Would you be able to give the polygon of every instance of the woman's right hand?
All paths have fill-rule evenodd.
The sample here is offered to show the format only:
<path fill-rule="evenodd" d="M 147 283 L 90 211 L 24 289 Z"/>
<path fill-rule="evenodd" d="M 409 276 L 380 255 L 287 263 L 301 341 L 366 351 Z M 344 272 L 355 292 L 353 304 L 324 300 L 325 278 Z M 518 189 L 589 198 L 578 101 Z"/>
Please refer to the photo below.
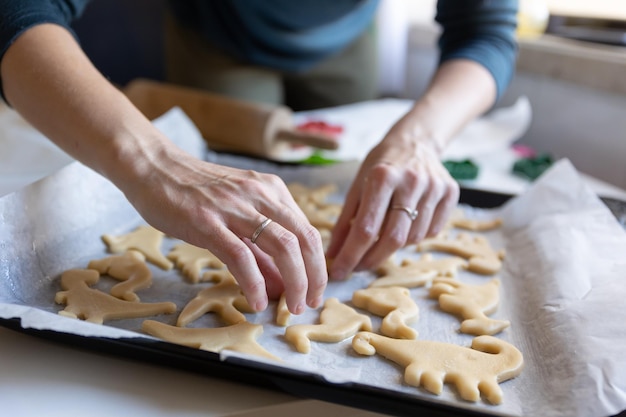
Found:
<path fill-rule="evenodd" d="M 128 99 L 96 70 L 67 29 L 55 24 L 41 24 L 28 29 L 17 38 L 4 55 L 0 67 L 5 95 L 11 105 L 34 126 L 72 156 L 111 180 L 125 195 L 148 223 L 165 233 L 211 251 L 225 263 L 240 285 L 251 307 L 258 311 L 267 307 L 269 297 L 277 297 L 284 291 L 289 310 L 296 314 L 303 312 L 307 304 L 314 308 L 320 306 L 327 279 L 327 272 L 321 238 L 297 205 L 283 182 L 276 176 L 211 164 L 193 157 L 179 149 L 151 124 Z M 251 238 L 266 217 L 272 220 L 252 244 Z"/>
<path fill-rule="evenodd" d="M 313 308 L 320 306 L 327 281 L 326 264 L 320 235 L 297 205 L 284 182 L 275 175 L 217 165 L 194 158 L 168 143 L 158 154 L 157 158 L 146 158 L 150 163 L 135 163 L 134 171 L 120 187 L 147 222 L 168 235 L 209 250 L 224 262 L 241 287 L 251 307 L 257 311 L 265 310 L 269 298 L 277 298 L 284 291 L 289 310 L 296 315 L 302 313 L 307 305 Z M 268 218 L 272 220 L 253 243 L 251 239 L 264 220 Z"/>

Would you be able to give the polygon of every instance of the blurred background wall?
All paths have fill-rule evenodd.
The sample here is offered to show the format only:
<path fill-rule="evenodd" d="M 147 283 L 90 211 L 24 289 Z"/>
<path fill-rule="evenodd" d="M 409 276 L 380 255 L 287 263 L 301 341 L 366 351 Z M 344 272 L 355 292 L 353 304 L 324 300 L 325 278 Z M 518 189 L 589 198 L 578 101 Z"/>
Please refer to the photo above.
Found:
<path fill-rule="evenodd" d="M 528 96 L 534 115 L 530 129 L 519 142 L 559 158 L 567 157 L 583 172 L 626 189 L 626 46 L 575 39 L 542 32 L 546 30 L 568 29 L 569 33 L 589 33 L 622 37 L 626 43 L 626 26 L 626 0 L 519 0 L 525 12 L 524 21 L 528 30 L 520 34 L 520 49 L 516 75 L 509 89 L 498 105 L 510 105 L 521 95 Z M 122 85 L 134 78 L 145 77 L 159 80 L 163 78 L 162 29 L 165 0 L 93 0 L 75 27 L 83 47 L 98 68 L 113 82 Z M 381 50 L 379 62 L 380 71 L 379 90 L 381 95 L 415 99 L 422 94 L 435 68 L 438 55 L 436 44 L 439 29 L 434 20 L 436 0 L 382 0 L 377 22 Z M 560 28 L 548 27 L 547 17 L 553 22 L 561 22 Z M 563 21 L 575 23 L 568 27 L 563 25 Z"/>

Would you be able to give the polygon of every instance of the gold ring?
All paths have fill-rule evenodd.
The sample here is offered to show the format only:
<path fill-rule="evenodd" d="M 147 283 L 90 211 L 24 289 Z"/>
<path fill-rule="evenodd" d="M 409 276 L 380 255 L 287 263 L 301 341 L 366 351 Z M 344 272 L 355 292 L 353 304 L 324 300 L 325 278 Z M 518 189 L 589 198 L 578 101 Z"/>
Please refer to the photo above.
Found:
<path fill-rule="evenodd" d="M 258 238 L 265 229 L 272 221 L 270 218 L 266 218 L 256 229 L 253 234 L 251 238 L 251 242 L 254 244 Z"/>
<path fill-rule="evenodd" d="M 391 206 L 391 210 L 401 210 L 405 211 L 411 220 L 411 221 L 415 221 L 419 213 L 420 212 L 416 209 L 412 209 L 406 206 L 394 205 L 395 206 Z"/>

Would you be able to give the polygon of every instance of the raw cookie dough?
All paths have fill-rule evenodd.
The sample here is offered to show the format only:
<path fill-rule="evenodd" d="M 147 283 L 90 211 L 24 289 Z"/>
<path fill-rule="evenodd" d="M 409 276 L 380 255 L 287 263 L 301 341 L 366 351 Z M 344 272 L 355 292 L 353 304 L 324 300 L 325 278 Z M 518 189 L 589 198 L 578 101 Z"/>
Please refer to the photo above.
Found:
<path fill-rule="evenodd" d="M 218 353 L 223 350 L 229 350 L 267 358 L 273 360 L 280 361 L 280 359 L 267 351 L 256 340 L 263 332 L 263 326 L 246 322 L 243 322 L 226 327 L 216 328 L 183 328 L 172 326 L 153 320 L 145 320 L 142 325 L 142 330 L 151 335 L 162 339 L 169 342 Z"/>
<path fill-rule="evenodd" d="M 353 293 L 352 302 L 356 307 L 364 309 L 378 316 L 383 317 L 381 328 L 381 333 L 392 338 L 407 339 L 416 339 L 419 333 L 407 324 L 419 319 L 419 308 L 412 298 L 409 289 L 402 287 L 380 287 L 378 288 L 369 288 L 357 290 Z"/>
<path fill-rule="evenodd" d="M 463 257 L 469 261 L 467 269 L 473 272 L 486 275 L 491 275 L 496 273 L 500 270 L 505 253 L 504 250 L 495 251 L 490 245 L 487 239 L 483 236 L 464 233 L 460 233 L 453 239 L 446 233 L 442 233 L 435 237 L 425 239 L 417 245 L 417 252 L 431 251 L 431 250 L 444 252 Z"/>
<path fill-rule="evenodd" d="M 161 245 L 164 237 L 164 233 L 148 225 L 137 227 L 133 232 L 118 236 L 114 236 L 107 234 L 103 235 L 102 239 L 107 246 L 110 252 L 115 253 L 121 253 L 133 249 L 143 253 L 148 261 L 165 270 L 169 270 L 173 267 L 173 263 L 164 256 L 161 251 Z"/>
<path fill-rule="evenodd" d="M 429 296 L 438 300 L 442 310 L 459 316 L 463 319 L 460 330 L 463 333 L 475 335 L 494 335 L 509 327 L 511 323 L 507 320 L 498 320 L 492 319 L 486 316 L 493 313 L 497 310 L 499 302 L 499 292 L 500 280 L 495 278 L 482 285 L 474 285 L 463 283 L 453 279 L 439 278 L 434 280 L 429 292 Z"/>
<path fill-rule="evenodd" d="M 337 186 L 331 183 L 313 187 L 309 187 L 303 184 L 297 182 L 293 182 L 286 185 L 288 188 L 295 201 L 298 203 L 305 201 L 317 204 L 325 204 L 329 196 L 337 191 Z"/>
<path fill-rule="evenodd" d="M 242 291 L 231 274 L 225 278 L 221 277 L 221 281 L 215 285 L 202 290 L 184 307 L 177 320 L 177 326 L 184 327 L 208 312 L 216 312 L 227 324 L 234 324 L 246 321 L 246 317 L 242 312 L 251 313 L 255 312 L 249 305 Z"/>
<path fill-rule="evenodd" d="M 468 264 L 466 260 L 458 257 L 449 257 L 438 259 L 433 259 L 432 255 L 427 253 L 422 255 L 419 260 L 404 259 L 398 266 L 394 261 L 393 256 L 389 258 L 378 267 L 376 271 L 379 277 L 370 284 L 369 287 L 377 287 L 400 286 L 408 288 L 423 286 L 428 285 L 436 276 L 456 276 L 458 268 L 465 268 Z"/>
<path fill-rule="evenodd" d="M 304 324 L 292 325 L 286 328 L 285 337 L 289 342 L 293 344 L 297 351 L 301 353 L 310 353 L 310 340 L 329 343 L 336 343 L 346 339 L 361 330 L 372 331 L 371 319 L 366 315 L 357 312 L 349 306 L 340 302 L 338 299 L 333 297 L 326 300 L 324 307 L 320 315 L 320 324 Z"/>
<path fill-rule="evenodd" d="M 203 268 L 208 268 L 221 269 L 225 267 L 222 261 L 217 258 L 213 253 L 206 249 L 202 248 L 184 242 L 174 246 L 167 256 L 167 258 L 175 262 L 176 266 L 181 269 L 183 275 L 193 283 L 197 283 L 201 281 L 201 277 L 200 273 Z"/>
<path fill-rule="evenodd" d="M 479 232 L 487 231 L 495 229 L 502 225 L 502 218 L 497 218 L 485 220 L 473 219 L 467 218 L 462 209 L 458 209 L 449 217 L 446 227 L 449 228 L 455 228 Z"/>
<path fill-rule="evenodd" d="M 205 271 L 200 280 L 200 281 L 205 282 L 211 282 L 218 283 L 227 281 L 231 281 L 237 283 L 234 277 L 226 267 L 221 269 L 212 269 Z"/>
<path fill-rule="evenodd" d="M 101 275 L 105 274 L 117 280 L 122 281 L 111 288 L 110 292 L 114 297 L 129 301 L 141 301 L 136 292 L 138 290 L 148 288 L 152 285 L 152 274 L 145 261 L 145 256 L 139 252 L 134 250 L 130 250 L 121 255 L 115 255 L 97 260 L 93 260 L 88 263 L 88 268 L 97 270 Z"/>
<path fill-rule="evenodd" d="M 286 301 L 286 297 L 284 293 L 280 297 L 277 304 L 276 311 L 276 324 L 283 327 L 287 326 L 291 317 L 291 314 L 288 309 Z"/>
<path fill-rule="evenodd" d="M 65 310 L 60 310 L 58 314 L 68 317 L 82 319 L 92 323 L 101 324 L 106 320 L 146 317 L 162 314 L 170 314 L 176 312 L 176 306 L 173 302 L 144 303 L 121 300 L 111 295 L 88 286 L 94 285 L 99 281 L 100 275 L 98 271 L 93 269 L 72 269 L 64 272 L 61 277 L 61 285 L 64 290 L 56 293 L 55 302 L 66 305 Z"/>
<path fill-rule="evenodd" d="M 481 392 L 491 404 L 500 404 L 503 399 L 503 394 L 498 384 L 519 375 L 523 368 L 523 357 L 520 351 L 512 345 L 495 337 L 485 335 L 474 338 L 470 348 L 434 341 L 395 339 L 369 332 L 360 332 L 353 338 L 352 345 L 355 351 L 363 355 L 373 355 L 377 353 L 398 364 L 405 367 L 404 379 L 407 384 L 417 387 L 422 386 L 432 394 L 441 394 L 444 382 L 455 385 L 461 397 L 465 400 L 475 402 L 479 400 Z"/>
<path fill-rule="evenodd" d="M 342 210 L 342 204 L 333 204 L 326 201 L 329 195 L 336 191 L 336 185 L 332 184 L 328 184 L 316 187 L 310 188 L 298 183 L 289 183 L 288 187 L 294 199 L 314 227 L 323 230 L 332 230 L 336 220 Z"/>

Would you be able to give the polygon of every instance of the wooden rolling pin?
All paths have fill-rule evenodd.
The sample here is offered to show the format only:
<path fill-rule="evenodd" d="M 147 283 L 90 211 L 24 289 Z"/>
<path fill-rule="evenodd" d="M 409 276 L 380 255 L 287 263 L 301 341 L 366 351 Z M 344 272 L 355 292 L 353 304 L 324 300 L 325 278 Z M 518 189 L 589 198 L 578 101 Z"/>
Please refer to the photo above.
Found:
<path fill-rule="evenodd" d="M 180 107 L 195 124 L 211 149 L 244 154 L 267 158 L 277 157 L 291 142 L 326 149 L 337 149 L 338 143 L 334 138 L 324 135 L 298 131 L 294 127 L 292 118 L 293 112 L 288 107 L 257 103 L 234 99 L 196 89 L 143 79 L 137 79 L 130 82 L 123 90 L 129 99 L 151 120 L 161 115 L 175 106 Z"/>

